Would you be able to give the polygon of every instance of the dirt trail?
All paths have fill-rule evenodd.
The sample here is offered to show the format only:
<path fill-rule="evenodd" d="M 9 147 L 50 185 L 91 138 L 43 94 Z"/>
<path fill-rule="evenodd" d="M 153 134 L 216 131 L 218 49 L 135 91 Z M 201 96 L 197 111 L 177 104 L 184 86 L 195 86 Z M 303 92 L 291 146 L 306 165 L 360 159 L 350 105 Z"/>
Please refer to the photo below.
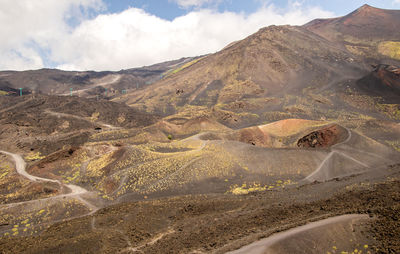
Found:
<path fill-rule="evenodd" d="M 41 201 L 57 199 L 74 196 L 90 209 L 92 213 L 98 210 L 99 208 L 88 202 L 80 196 L 83 194 L 89 193 L 87 190 L 79 186 L 71 184 L 64 184 L 57 180 L 45 178 L 34 176 L 26 172 L 26 163 L 20 155 L 0 150 L 0 152 L 11 157 L 15 161 L 16 167 L 17 172 L 22 176 L 27 178 L 31 181 L 36 182 L 40 181 L 57 183 L 61 186 L 67 187 L 71 192 L 67 194 L 62 194 L 55 196 L 47 198 L 27 201 L 23 202 L 13 203 L 1 206 L 0 210 L 20 205 Z"/>
<path fill-rule="evenodd" d="M 229 252 L 227 253 L 232 254 L 260 254 L 269 253 L 268 249 L 273 246 L 273 245 L 285 240 L 290 240 L 297 236 L 308 232 L 314 229 L 324 227 L 328 227 L 334 224 L 352 222 L 363 219 L 368 219 L 368 215 L 350 214 L 351 215 L 346 215 L 334 217 L 314 222 L 298 227 L 292 228 L 292 229 L 275 234 L 269 237 L 253 243 L 235 251 Z"/>
<path fill-rule="evenodd" d="M 117 82 L 121 79 L 121 75 L 113 75 L 111 79 L 102 82 L 94 83 L 90 85 L 86 88 L 78 90 L 76 90 L 72 91 L 72 93 L 73 94 L 78 94 L 85 91 L 92 89 L 99 86 L 104 86 L 113 84 Z M 71 94 L 71 92 L 67 92 L 69 93 L 60 94 L 63 96 L 68 96 Z"/>
<path fill-rule="evenodd" d="M 96 227 L 96 217 L 93 217 L 91 220 L 91 230 L 94 231 L 113 231 L 119 233 L 125 241 L 128 246 L 124 251 L 120 252 L 117 253 L 120 253 L 129 252 L 134 251 L 134 249 L 131 242 L 124 232 L 118 229 L 107 227 L 109 228 L 102 228 Z"/>
<path fill-rule="evenodd" d="M 32 101 L 32 99 L 28 99 L 28 100 L 23 101 L 12 106 L 11 107 L 0 110 L 0 114 L 1 113 L 11 110 L 27 103 L 31 101 Z"/>
<path fill-rule="evenodd" d="M 166 236 L 175 232 L 173 229 L 169 229 L 169 230 L 156 236 L 149 241 L 143 244 L 133 248 L 129 241 L 129 247 L 124 249 L 117 253 L 128 253 L 130 252 L 137 253 L 135 252 L 144 253 L 144 251 L 140 250 L 151 245 L 153 245 L 155 244 Z"/>
<path fill-rule="evenodd" d="M 346 154 L 339 150 L 335 149 L 335 148 L 347 143 L 352 139 L 352 132 L 347 128 L 344 127 L 348 133 L 348 136 L 346 140 L 340 143 L 336 144 L 331 147 L 331 151 L 315 171 L 306 177 L 303 181 L 305 182 L 324 181 L 329 180 L 327 174 L 329 172 L 323 172 L 324 166 L 328 163 L 330 162 L 334 155 L 338 155 L 347 159 L 348 159 L 366 169 L 370 167 L 366 164 L 354 158 L 350 155 Z M 324 176 L 323 179 L 321 179 L 321 176 Z"/>
<path fill-rule="evenodd" d="M 84 117 L 78 116 L 71 114 L 56 112 L 48 110 L 45 110 L 45 113 L 58 117 L 67 117 L 74 118 L 80 120 L 81 120 L 92 123 L 98 124 L 106 128 L 113 129 L 120 129 L 120 127 L 116 127 L 112 125 L 103 123 L 101 122 L 93 122 L 89 120 Z"/>

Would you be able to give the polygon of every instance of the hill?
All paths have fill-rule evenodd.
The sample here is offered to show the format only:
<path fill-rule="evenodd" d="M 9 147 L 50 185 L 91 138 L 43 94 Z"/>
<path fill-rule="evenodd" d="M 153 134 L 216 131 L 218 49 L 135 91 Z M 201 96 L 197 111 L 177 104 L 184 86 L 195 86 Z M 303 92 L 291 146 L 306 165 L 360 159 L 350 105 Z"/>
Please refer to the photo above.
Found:
<path fill-rule="evenodd" d="M 45 69 L 19 72 L 13 71 L 0 71 L 0 95 L 5 94 L 17 96 L 19 93 L 19 88 L 23 88 L 23 94 L 29 94 L 34 93 L 52 95 L 70 95 L 71 89 L 73 95 L 92 98 L 98 97 L 109 99 L 122 94 L 128 91 L 141 88 L 158 80 L 169 71 L 195 59 L 196 58 L 183 58 L 178 60 L 170 61 L 140 68 L 129 69 L 116 72 L 106 71 L 101 72 L 87 71 L 80 72 L 76 71 L 63 71 L 55 69 Z"/>

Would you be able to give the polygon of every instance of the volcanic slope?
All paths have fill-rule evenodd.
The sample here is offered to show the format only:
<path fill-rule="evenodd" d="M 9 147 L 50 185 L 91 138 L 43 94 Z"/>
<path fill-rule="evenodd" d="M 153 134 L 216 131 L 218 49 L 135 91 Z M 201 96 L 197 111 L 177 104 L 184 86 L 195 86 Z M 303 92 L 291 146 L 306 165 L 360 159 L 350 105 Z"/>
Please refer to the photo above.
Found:
<path fill-rule="evenodd" d="M 379 166 L 394 164 L 398 162 L 398 153 L 389 147 L 335 124 L 292 119 L 247 129 L 245 133 L 262 133 L 268 142 L 240 140 L 241 131 L 233 131 L 229 134 L 222 132 L 207 132 L 184 139 L 171 142 L 151 142 L 136 144 L 128 139 L 120 139 L 117 144 L 93 141 L 93 136 L 89 137 L 89 141 L 77 149 L 60 151 L 30 164 L 29 172 L 35 175 L 67 181 L 96 192 L 101 196 L 112 202 L 135 200 L 144 198 L 188 194 L 223 193 L 229 192 L 237 194 L 296 186 L 299 183 L 318 181 L 322 182 L 371 170 Z M 310 144 L 318 143 L 322 145 L 311 149 L 300 145 L 298 141 L 310 136 Z M 302 122 L 303 128 L 291 129 L 298 122 Z M 275 126 L 281 126 L 282 130 L 277 134 Z M 313 132 L 321 134 L 312 136 Z"/>
<path fill-rule="evenodd" d="M 391 97 L 389 107 L 396 107 L 400 99 L 398 92 L 398 67 L 400 63 L 395 56 L 385 54 L 376 42 L 369 49 L 372 53 L 362 54 L 344 46 L 342 42 L 321 36 L 318 29 L 325 32 L 324 22 L 317 20 L 302 27 L 274 26 L 264 28 L 245 39 L 229 46 L 217 53 L 195 60 L 184 68 L 180 68 L 156 83 L 142 90 L 133 92 L 116 99 L 143 110 L 182 120 L 199 117 L 207 117 L 232 128 L 241 128 L 289 118 L 302 118 L 318 120 L 322 118 L 335 119 L 354 119 L 377 118 L 381 120 L 390 120 L 385 111 L 379 104 L 379 98 Z M 379 42 L 400 41 L 396 26 L 386 24 L 396 23 L 400 16 L 399 11 L 387 11 L 365 6 L 355 12 L 339 19 L 332 19 L 339 24 L 348 24 L 347 20 L 357 21 L 371 11 L 378 14 L 383 13 L 378 22 L 365 18 L 361 20 L 371 23 L 357 33 L 332 25 L 332 35 L 341 31 L 359 36 L 361 41 L 371 31 L 385 31 Z M 397 51 L 398 43 L 388 43 L 386 49 Z M 371 82 L 378 84 L 375 79 L 380 79 L 382 86 L 371 89 Z M 366 91 L 384 89 L 384 94 Z M 356 107 L 356 103 L 369 105 Z"/>
<path fill-rule="evenodd" d="M 22 88 L 24 94 L 37 93 L 52 95 L 70 95 L 72 88 L 72 94 L 84 97 L 96 97 L 113 98 L 133 89 L 137 89 L 149 84 L 155 82 L 170 71 L 180 67 L 195 59 L 196 58 L 183 58 L 178 60 L 161 63 L 149 66 L 118 71 L 119 72 L 105 71 L 100 72 L 88 71 L 63 71 L 55 69 L 46 69 L 27 71 L 4 71 L 0 72 L 0 95 L 7 94 L 16 96 L 19 95 L 19 88 Z"/>
<path fill-rule="evenodd" d="M 306 88 L 314 88 L 337 81 L 346 77 L 361 77 L 361 61 L 355 58 L 348 52 L 339 48 L 335 45 L 302 27 L 272 26 L 261 30 L 255 34 L 215 54 L 205 57 L 188 67 L 172 75 L 166 77 L 162 80 L 144 90 L 126 95 L 122 100 L 129 105 L 141 108 L 151 112 L 155 112 L 168 115 L 182 111 L 186 106 L 214 108 L 215 112 L 228 125 L 240 121 L 254 122 L 269 119 L 261 113 L 271 111 L 280 106 L 286 100 L 291 100 L 290 95 L 299 94 Z M 238 119 L 226 113 L 228 111 L 236 112 Z"/>
<path fill-rule="evenodd" d="M 34 96 L 28 95 L 20 97 L 0 97 L 0 102 L 3 107 L 0 110 L 0 143 L 3 150 L 20 151 L 24 153 L 32 152 L 36 153 L 39 152 L 45 155 L 55 152 L 61 149 L 65 146 L 78 146 L 85 143 L 91 135 L 107 130 L 118 130 L 118 128 L 129 128 L 133 133 L 136 129 L 153 124 L 159 119 L 156 116 L 140 112 L 128 106 L 104 100 L 89 99 L 76 97 L 38 95 Z"/>
<path fill-rule="evenodd" d="M 399 40 L 399 34 L 396 32 L 400 24 L 400 10 L 387 10 L 375 8 L 369 5 L 365 5 L 348 15 L 343 17 L 330 19 L 319 19 L 312 21 L 303 27 L 331 41 L 337 42 L 351 52 L 357 55 L 378 59 L 384 59 L 388 60 L 392 58 L 400 60 L 400 56 L 398 52 L 400 47 Z"/>
<path fill-rule="evenodd" d="M 273 26 L 265 28 L 243 40 L 230 45 L 220 52 L 197 59 L 189 63 L 183 68 L 178 68 L 153 85 L 115 99 L 141 110 L 166 116 L 159 127 L 166 131 L 172 132 L 175 136 L 196 134 L 185 129 L 192 122 L 205 122 L 237 129 L 265 124 L 289 118 L 336 121 L 342 125 L 354 129 L 358 129 L 365 135 L 398 149 L 398 128 L 396 124 L 400 119 L 399 69 L 400 63 L 394 56 L 388 56 L 381 53 L 376 43 L 368 49 L 373 53 L 361 54 L 344 45 L 343 41 L 324 38 L 317 28 L 323 31 L 325 22 L 316 20 L 302 27 L 280 26 Z M 396 23 L 400 16 L 399 11 L 391 11 L 378 9 L 368 6 L 364 6 L 345 17 L 329 20 L 337 25 L 330 27 L 332 34 L 352 34 L 364 43 L 366 35 L 375 30 L 386 31 L 380 38 L 381 41 L 400 41 L 400 35 L 394 27 L 388 24 Z M 362 26 L 359 32 L 342 29 L 352 22 L 370 22 L 370 25 Z M 366 18 L 368 13 L 379 16 L 378 21 Z"/>

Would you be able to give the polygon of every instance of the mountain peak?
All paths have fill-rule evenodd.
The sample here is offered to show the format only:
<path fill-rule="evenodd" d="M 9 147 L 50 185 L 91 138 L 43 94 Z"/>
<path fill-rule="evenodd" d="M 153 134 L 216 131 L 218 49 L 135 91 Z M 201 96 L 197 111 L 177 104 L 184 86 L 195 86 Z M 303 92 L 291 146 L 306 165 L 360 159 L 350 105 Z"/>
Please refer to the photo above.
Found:
<path fill-rule="evenodd" d="M 359 8 L 360 9 L 362 9 L 375 8 L 367 4 L 364 4 L 364 5 Z"/>
<path fill-rule="evenodd" d="M 384 10 L 379 8 L 376 8 L 367 4 L 365 4 L 359 8 L 352 13 L 351 12 L 350 16 L 353 15 L 372 15 L 376 14 L 379 15 L 379 14 L 384 12 Z"/>

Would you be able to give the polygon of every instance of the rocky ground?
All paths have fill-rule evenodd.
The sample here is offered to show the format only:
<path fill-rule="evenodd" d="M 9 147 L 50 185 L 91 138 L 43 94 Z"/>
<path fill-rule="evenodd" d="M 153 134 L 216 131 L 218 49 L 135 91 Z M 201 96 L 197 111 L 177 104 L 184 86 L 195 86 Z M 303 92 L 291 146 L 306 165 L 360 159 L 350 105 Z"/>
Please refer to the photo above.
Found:
<path fill-rule="evenodd" d="M 359 233 L 364 236 L 365 242 L 355 242 L 352 246 L 367 253 L 398 253 L 400 249 L 399 235 L 400 165 L 394 165 L 387 168 L 382 168 L 363 174 L 342 179 L 338 179 L 323 183 L 316 183 L 279 190 L 261 192 L 238 196 L 226 194 L 182 196 L 144 201 L 122 203 L 99 210 L 95 214 L 55 224 L 37 236 L 15 238 L 3 237 L 0 241 L 2 253 L 145 253 L 224 253 L 275 233 L 309 222 L 344 214 L 368 214 L 373 220 Z M 332 237 L 332 247 L 326 252 L 337 253 L 351 250 L 342 248 L 349 243 L 337 242 Z M 319 239 L 310 239 L 311 243 Z"/>

